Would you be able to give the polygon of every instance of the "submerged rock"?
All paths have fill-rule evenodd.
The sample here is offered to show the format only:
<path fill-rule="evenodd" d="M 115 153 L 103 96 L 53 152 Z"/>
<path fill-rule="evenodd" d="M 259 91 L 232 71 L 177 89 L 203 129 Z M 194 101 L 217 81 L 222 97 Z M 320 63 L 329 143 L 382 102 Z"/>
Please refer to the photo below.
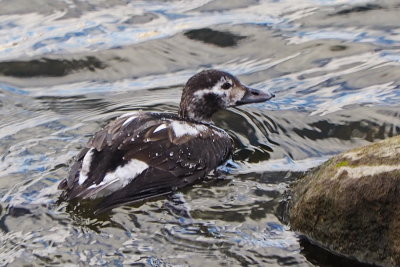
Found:
<path fill-rule="evenodd" d="M 290 214 L 290 222 L 293 229 L 302 233 L 311 240 L 336 253 L 355 258 L 363 262 L 387 266 L 400 266 L 400 135 L 363 147 L 354 149 L 336 156 L 301 179 L 292 188 L 292 196 Z"/>

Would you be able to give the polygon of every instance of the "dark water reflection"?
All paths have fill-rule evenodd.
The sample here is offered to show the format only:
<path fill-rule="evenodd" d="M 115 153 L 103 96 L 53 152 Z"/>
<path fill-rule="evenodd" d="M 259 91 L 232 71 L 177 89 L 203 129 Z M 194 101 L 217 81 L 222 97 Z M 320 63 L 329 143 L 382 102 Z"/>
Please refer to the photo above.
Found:
<path fill-rule="evenodd" d="M 92 71 L 94 71 L 97 69 L 102 69 L 106 68 L 105 64 L 94 57 L 90 56 L 82 59 L 76 60 L 61 60 L 44 58 L 40 60 L 22 61 L 6 61 L 0 63 L 0 75 L 24 78 L 39 76 L 40 77 L 56 77 L 68 75 L 68 74 L 85 69 Z"/>
<path fill-rule="evenodd" d="M 197 29 L 188 31 L 183 34 L 189 38 L 189 39 L 201 41 L 205 43 L 212 44 L 221 47 L 232 47 L 237 45 L 239 40 L 247 38 L 244 36 L 236 35 L 229 32 L 223 31 L 216 31 L 209 28 L 205 28 L 201 29 Z"/>
<path fill-rule="evenodd" d="M 190 266 L 287 265 L 302 266 L 355 266 L 356 262 L 335 256 L 304 241 L 281 222 L 284 194 L 289 184 L 309 169 L 320 164 L 332 156 L 344 150 L 400 134 L 400 56 L 398 16 L 399 6 L 395 1 L 376 2 L 358 1 L 230 1 L 110 1 L 94 4 L 84 1 L 62 1 L 35 6 L 22 0 L 6 1 L 0 3 L 0 232 L 0 265 L 129 265 L 158 266 L 181 265 Z M 191 75 L 202 69 L 211 67 L 224 69 L 238 75 L 243 82 L 255 87 L 272 91 L 278 96 L 271 102 L 226 110 L 214 115 L 215 124 L 227 130 L 235 142 L 234 161 L 223 170 L 228 172 L 217 179 L 213 176 L 174 195 L 119 208 L 110 213 L 96 216 L 87 211 L 86 203 L 58 203 L 57 182 L 66 176 L 71 159 L 84 145 L 92 133 L 117 116 L 135 110 L 177 112 L 182 86 Z"/>

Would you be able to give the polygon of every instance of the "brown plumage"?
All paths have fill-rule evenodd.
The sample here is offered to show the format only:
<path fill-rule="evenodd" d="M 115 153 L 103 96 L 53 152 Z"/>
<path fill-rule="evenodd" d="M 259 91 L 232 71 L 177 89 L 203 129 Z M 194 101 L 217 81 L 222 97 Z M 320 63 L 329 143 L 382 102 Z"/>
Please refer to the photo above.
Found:
<path fill-rule="evenodd" d="M 168 193 L 193 183 L 199 179 L 203 178 L 211 171 L 226 161 L 232 153 L 232 141 L 226 132 L 210 124 L 211 115 L 218 110 L 230 106 L 269 100 L 273 96 L 244 86 L 235 77 L 228 73 L 215 70 L 208 70 L 195 75 L 187 83 L 183 91 L 180 108 L 179 115 L 156 113 L 137 113 L 123 116 L 117 119 L 95 134 L 89 141 L 86 148 L 81 151 L 75 159 L 75 163 L 71 167 L 69 176 L 60 183 L 59 188 L 63 190 L 62 198 L 67 200 L 76 199 L 88 199 L 104 197 L 95 209 L 99 212 L 122 204 L 129 203 L 159 195 Z"/>

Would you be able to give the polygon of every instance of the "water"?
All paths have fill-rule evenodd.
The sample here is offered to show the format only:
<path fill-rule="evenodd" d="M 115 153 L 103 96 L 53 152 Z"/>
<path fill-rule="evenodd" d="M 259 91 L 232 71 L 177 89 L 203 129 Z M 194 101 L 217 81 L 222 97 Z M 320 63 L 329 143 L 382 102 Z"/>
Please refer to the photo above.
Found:
<path fill-rule="evenodd" d="M 279 205 L 289 184 L 310 168 L 345 150 L 389 137 L 400 133 L 400 32 L 398 16 L 400 5 L 397 1 L 304 0 L 300 1 L 96 1 L 47 1 L 1 0 L 0 5 L 0 221 L 0 265 L 93 265 L 200 266 L 239 265 L 352 266 L 356 263 L 322 251 L 303 240 L 279 220 Z M 266 88 L 278 96 L 271 102 L 231 109 L 216 114 L 214 119 L 217 125 L 227 130 L 235 141 L 234 167 L 224 179 L 208 180 L 184 190 L 170 198 L 162 197 L 140 204 L 117 208 L 112 213 L 96 217 L 79 210 L 56 203 L 59 193 L 56 188 L 59 181 L 67 175 L 69 161 L 84 145 L 92 133 L 117 116 L 133 110 L 176 112 L 182 86 L 191 75 L 202 69 L 211 67 L 223 69 L 239 76 L 243 82 L 259 89 Z"/>

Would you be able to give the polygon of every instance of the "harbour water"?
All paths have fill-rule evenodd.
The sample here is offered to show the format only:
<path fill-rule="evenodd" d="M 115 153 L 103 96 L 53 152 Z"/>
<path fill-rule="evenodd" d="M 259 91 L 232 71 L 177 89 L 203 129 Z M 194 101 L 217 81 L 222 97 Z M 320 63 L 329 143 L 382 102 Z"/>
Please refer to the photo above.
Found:
<path fill-rule="evenodd" d="M 299 1 L 271 0 L 222 1 L 218 0 L 180 1 L 0 0 L 0 265 L 19 266 L 133 265 L 150 266 L 358 266 L 356 262 L 336 256 L 308 243 L 280 220 L 280 204 L 289 185 L 306 171 L 342 151 L 400 134 L 400 5 L 398 1 L 303 0 Z M 273 92 L 277 95 L 272 101 L 229 109 L 215 114 L 214 123 L 228 132 L 235 141 L 234 165 L 225 176 L 218 179 L 211 177 L 170 197 L 163 197 L 133 205 L 116 208 L 110 213 L 98 217 L 58 202 L 57 183 L 67 175 L 69 164 L 93 133 L 117 116 L 135 110 L 177 112 L 181 90 L 190 75 L 207 68 L 216 68 L 231 72 L 252 87 Z"/>

